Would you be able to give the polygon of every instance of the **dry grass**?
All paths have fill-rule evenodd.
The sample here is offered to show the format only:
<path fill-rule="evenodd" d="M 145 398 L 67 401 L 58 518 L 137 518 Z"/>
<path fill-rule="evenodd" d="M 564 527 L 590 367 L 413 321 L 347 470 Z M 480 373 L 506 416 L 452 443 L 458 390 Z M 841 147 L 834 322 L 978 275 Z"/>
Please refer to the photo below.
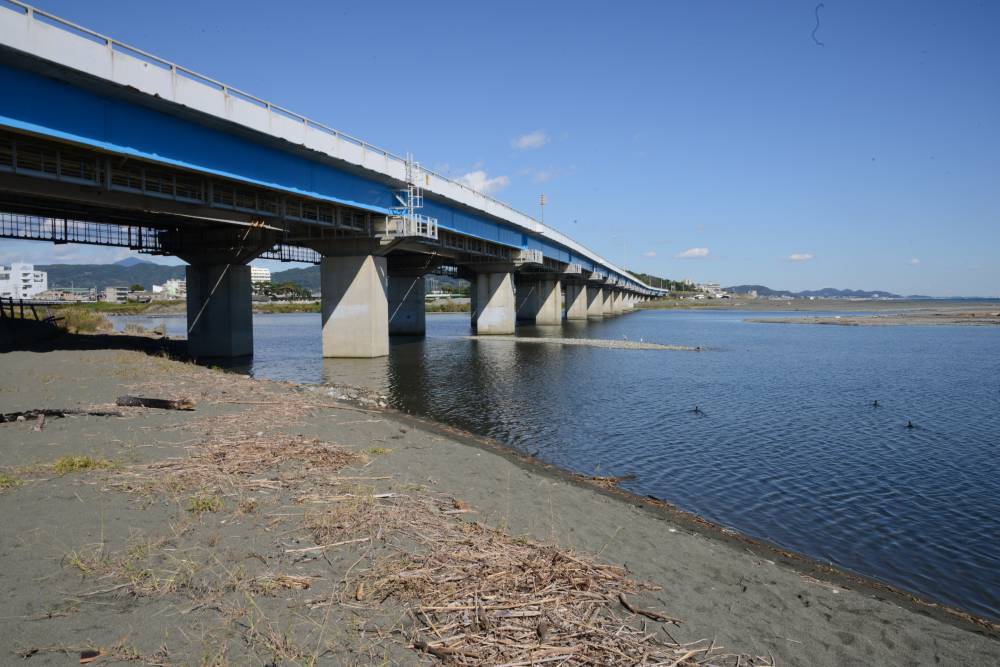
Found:
<path fill-rule="evenodd" d="M 769 658 L 728 654 L 708 641 L 682 646 L 671 639 L 669 628 L 677 619 L 630 604 L 626 596 L 654 589 L 629 577 L 625 569 L 588 556 L 465 520 L 473 510 L 454 497 L 409 485 L 404 492 L 383 490 L 387 480 L 343 473 L 347 466 L 364 465 L 366 457 L 338 445 L 296 435 L 276 433 L 274 429 L 299 422 L 316 408 L 285 394 L 263 391 L 256 385 L 244 411 L 223 416 L 194 418 L 187 424 L 199 434 L 185 456 L 123 468 L 113 474 L 112 487 L 186 500 L 191 513 L 230 512 L 237 520 L 250 514 L 275 534 L 273 555 L 259 558 L 261 567 L 204 552 L 199 560 L 192 549 L 163 550 L 166 540 L 135 540 L 124 553 L 110 554 L 99 548 L 70 553 L 65 560 L 83 574 L 104 581 L 97 593 L 124 592 L 143 597 L 184 592 L 197 609 L 214 609 L 250 652 L 282 664 L 313 664 L 347 630 L 368 643 L 368 655 L 375 661 L 394 643 L 450 665 L 719 665 L 747 667 L 774 664 Z M 194 370 L 171 378 L 173 393 L 210 398 L 248 388 L 248 380 Z M 329 616 L 348 610 L 379 622 L 328 627 Z M 279 596 L 286 612 L 269 617 L 261 600 Z M 228 664 L 224 642 L 204 664 Z M 296 634 L 294 622 L 301 621 L 308 639 Z M 208 543 L 213 549 L 219 537 L 213 533 Z M 348 568 L 333 561 L 354 560 Z"/>
<path fill-rule="evenodd" d="M 57 315 L 61 318 L 59 325 L 70 333 L 110 332 L 114 329 L 111 322 L 103 313 L 79 307 L 67 307 L 58 309 Z"/>

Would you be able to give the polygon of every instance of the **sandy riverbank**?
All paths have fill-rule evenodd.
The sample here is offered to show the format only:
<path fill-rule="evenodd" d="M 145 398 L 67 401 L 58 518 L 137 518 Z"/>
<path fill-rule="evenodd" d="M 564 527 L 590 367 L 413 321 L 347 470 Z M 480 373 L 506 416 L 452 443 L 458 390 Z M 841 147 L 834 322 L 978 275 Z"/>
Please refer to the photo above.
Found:
<path fill-rule="evenodd" d="M 718 529 L 679 512 L 517 457 L 497 444 L 390 411 L 363 409 L 293 385 L 253 380 L 126 349 L 93 350 L 89 337 L 63 337 L 56 350 L 0 354 L 5 382 L 0 393 L 0 413 L 47 407 L 106 407 L 124 393 L 193 398 L 198 404 L 192 413 L 121 408 L 123 416 L 50 418 L 40 431 L 34 421 L 0 424 L 0 558 L 0 587 L 6 603 L 0 621 L 0 663 L 30 652 L 27 664 L 75 664 L 80 650 L 97 646 L 115 658 L 155 664 L 308 664 L 410 664 L 438 659 L 410 646 L 414 639 L 460 652 L 443 655 L 453 662 L 534 660 L 575 664 L 585 656 L 610 656 L 615 665 L 635 663 L 600 627 L 626 622 L 641 632 L 628 639 L 641 649 L 678 657 L 713 645 L 726 647 L 711 664 L 831 665 L 996 664 L 1000 659 L 997 627 L 949 612 Z M 681 620 L 663 623 L 627 612 L 614 595 L 623 589 L 634 605 Z"/>
<path fill-rule="evenodd" d="M 756 323 L 781 324 L 803 324 L 849 326 L 961 325 L 968 326 L 1000 326 L 1000 311 L 993 309 L 965 310 L 949 309 L 945 310 L 925 309 L 915 309 L 910 311 L 875 313 L 867 315 L 824 316 L 820 317 L 803 316 L 787 318 L 774 317 L 764 318 L 749 318 L 745 321 Z"/>

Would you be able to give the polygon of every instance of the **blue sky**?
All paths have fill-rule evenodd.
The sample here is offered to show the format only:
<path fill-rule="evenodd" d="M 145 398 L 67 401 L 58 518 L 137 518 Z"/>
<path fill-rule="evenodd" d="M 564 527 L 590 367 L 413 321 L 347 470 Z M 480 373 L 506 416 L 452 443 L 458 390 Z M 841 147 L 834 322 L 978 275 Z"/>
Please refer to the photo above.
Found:
<path fill-rule="evenodd" d="M 538 194 L 546 194 L 545 220 L 616 262 L 655 274 L 728 284 L 757 283 L 790 290 L 832 286 L 939 295 L 1000 295 L 1000 81 L 1000 2 L 828 1 L 819 10 L 819 30 L 814 2 L 332 2 L 153 2 L 37 0 L 37 6 L 243 89 L 398 153 L 411 151 L 422 164 L 486 188 L 519 209 L 538 215 Z M 0 261 L 107 261 L 123 255 L 116 250 L 0 241 Z"/>

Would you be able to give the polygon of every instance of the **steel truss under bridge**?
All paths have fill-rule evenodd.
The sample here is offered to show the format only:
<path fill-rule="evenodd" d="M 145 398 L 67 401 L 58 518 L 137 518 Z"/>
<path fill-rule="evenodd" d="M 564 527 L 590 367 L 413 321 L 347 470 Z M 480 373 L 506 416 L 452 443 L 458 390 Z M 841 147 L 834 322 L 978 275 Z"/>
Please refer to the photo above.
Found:
<path fill-rule="evenodd" d="M 0 212 L 0 238 L 41 241 L 47 241 L 59 244 L 74 243 L 112 247 L 121 247 L 152 255 L 167 255 L 161 244 L 161 236 L 165 230 L 145 226 L 116 224 L 84 221 L 61 218 L 48 218 L 12 213 Z M 320 263 L 320 254 L 309 248 L 288 245 L 279 243 L 261 254 L 260 258 L 287 262 Z"/>

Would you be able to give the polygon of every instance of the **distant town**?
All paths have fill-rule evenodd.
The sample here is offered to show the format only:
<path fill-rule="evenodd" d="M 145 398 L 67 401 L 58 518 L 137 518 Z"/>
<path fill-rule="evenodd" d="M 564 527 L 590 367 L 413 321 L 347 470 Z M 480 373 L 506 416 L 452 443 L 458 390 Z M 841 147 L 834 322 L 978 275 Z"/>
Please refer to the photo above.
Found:
<path fill-rule="evenodd" d="M 111 265 L 47 265 L 37 266 L 23 262 L 14 262 L 8 266 L 0 266 L 0 298 L 7 299 L 58 302 L 104 302 L 121 304 L 133 302 L 183 301 L 187 294 L 186 282 L 183 276 L 184 266 L 164 266 L 133 257 Z M 796 292 L 772 289 L 762 285 L 743 285 L 724 287 L 718 282 L 697 283 L 689 279 L 674 281 L 641 274 L 642 279 L 668 287 L 675 299 L 699 301 L 736 298 L 756 300 L 787 301 L 802 299 L 882 300 L 928 298 L 920 295 L 903 296 L 886 291 L 871 291 L 825 288 L 820 290 Z M 254 301 L 314 301 L 320 298 L 318 267 L 285 270 L 274 275 L 268 268 L 251 266 L 251 279 Z M 448 276 L 428 276 L 427 301 L 467 297 L 470 288 L 466 281 Z M 59 275 L 57 281 L 50 281 L 49 272 Z M 162 276 L 154 282 L 149 278 L 156 275 Z"/>

